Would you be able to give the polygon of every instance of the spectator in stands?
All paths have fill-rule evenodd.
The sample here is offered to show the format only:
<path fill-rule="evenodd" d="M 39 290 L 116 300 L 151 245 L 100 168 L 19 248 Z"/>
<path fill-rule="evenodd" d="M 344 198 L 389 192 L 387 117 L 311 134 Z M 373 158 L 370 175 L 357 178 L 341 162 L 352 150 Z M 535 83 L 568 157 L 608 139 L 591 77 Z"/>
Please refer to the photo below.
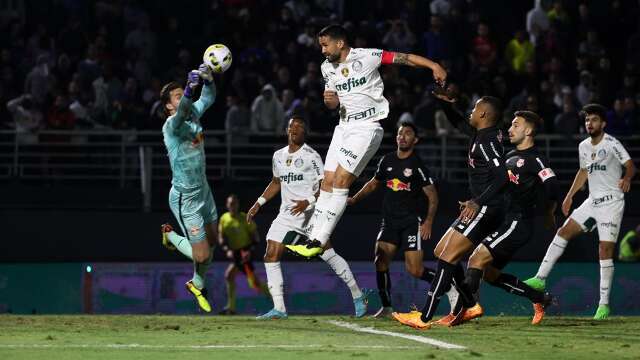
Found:
<path fill-rule="evenodd" d="M 593 95 L 592 94 L 592 78 L 591 73 L 584 69 L 580 74 L 579 84 L 575 87 L 574 91 L 580 107 L 592 102 Z"/>
<path fill-rule="evenodd" d="M 632 118 L 632 114 L 625 112 L 624 105 L 624 100 L 620 98 L 616 98 L 614 102 L 612 109 L 607 112 L 607 133 L 614 135 L 626 135 L 631 134 L 632 124 L 633 120 Z"/>
<path fill-rule="evenodd" d="M 437 16 L 444 18 L 448 17 L 452 8 L 449 0 L 432 0 L 429 6 L 431 14 Z"/>
<path fill-rule="evenodd" d="M 559 26 L 562 30 L 566 30 L 566 28 L 569 24 L 569 17 L 567 13 L 564 8 L 563 4 L 561 0 L 555 0 L 553 4 L 551 9 L 549 10 L 547 14 L 550 22 L 555 24 Z"/>
<path fill-rule="evenodd" d="M 537 45 L 539 37 L 545 32 L 549 29 L 550 22 L 547 14 L 545 10 L 542 5 L 543 0 L 535 0 L 534 8 L 530 10 L 527 14 L 526 21 L 526 29 L 530 36 L 530 40 L 532 44 Z"/>
<path fill-rule="evenodd" d="M 411 51 L 416 42 L 415 36 L 409 27 L 405 20 L 396 19 L 389 21 L 389 27 L 382 40 L 382 44 L 390 51 L 395 51 L 405 53 L 407 53 Z"/>
<path fill-rule="evenodd" d="M 40 55 L 35 65 L 26 77 L 24 87 L 27 94 L 31 95 L 31 100 L 36 107 L 40 107 L 44 106 L 51 89 L 52 82 L 52 78 L 49 67 L 49 59 L 48 55 Z"/>
<path fill-rule="evenodd" d="M 237 95 L 229 95 L 226 99 L 228 109 L 225 118 L 225 130 L 234 134 L 247 134 L 251 127 L 251 115 L 248 108 L 246 106 Z"/>
<path fill-rule="evenodd" d="M 79 63 L 78 68 L 78 73 L 81 87 L 84 91 L 88 91 L 91 87 L 92 83 L 101 75 L 101 65 L 98 61 L 97 54 L 97 50 L 94 44 L 90 44 L 87 49 L 86 53 L 86 57 Z"/>
<path fill-rule="evenodd" d="M 296 97 L 294 91 L 290 89 L 285 89 L 282 93 L 282 101 L 284 112 L 284 120 L 285 122 L 292 118 L 294 115 L 298 115 L 303 113 L 303 104 L 302 100 Z"/>
<path fill-rule="evenodd" d="M 70 130 L 74 129 L 76 120 L 74 115 L 69 109 L 68 98 L 63 94 L 58 94 L 55 98 L 54 102 L 47 112 L 47 129 L 54 130 Z M 69 139 L 65 136 L 61 136 L 57 139 Z"/>
<path fill-rule="evenodd" d="M 450 59 L 449 46 L 450 40 L 446 34 L 442 32 L 442 18 L 433 14 L 430 19 L 430 26 L 428 31 L 423 34 L 423 48 L 424 46 L 426 56 L 434 61 L 438 62 L 443 59 Z"/>
<path fill-rule="evenodd" d="M 151 31 L 149 21 L 146 19 L 142 19 L 137 23 L 137 27 L 126 35 L 124 46 L 127 51 L 135 50 L 144 59 L 148 61 L 153 60 L 156 52 L 156 37 L 155 32 Z"/>
<path fill-rule="evenodd" d="M 563 108 L 562 106 L 563 112 L 555 116 L 554 123 L 554 128 L 557 133 L 562 134 L 570 138 L 572 135 L 577 134 L 579 129 L 581 125 L 581 120 L 574 104 L 572 100 L 564 101 Z"/>
<path fill-rule="evenodd" d="M 605 55 L 605 51 L 600 42 L 598 38 L 598 34 L 595 30 L 591 29 L 591 30 L 587 32 L 586 40 L 582 41 L 579 45 L 579 53 L 584 54 L 593 59 L 599 58 Z"/>
<path fill-rule="evenodd" d="M 519 74 L 524 72 L 526 63 L 534 58 L 535 52 L 534 46 L 528 40 L 523 30 L 517 30 L 513 39 L 508 43 L 505 52 L 505 59 L 509 65 L 512 72 Z"/>
<path fill-rule="evenodd" d="M 16 130 L 17 141 L 21 144 L 32 144 L 37 143 L 38 139 L 37 133 L 40 128 L 44 126 L 42 113 L 33 103 L 31 94 L 25 94 L 9 101 L 6 105 L 8 110 L 13 115 L 13 123 L 9 125 Z"/>
<path fill-rule="evenodd" d="M 112 65 L 108 63 L 103 66 L 102 72 L 102 76 L 93 81 L 94 99 L 93 109 L 94 115 L 94 119 L 106 126 L 112 126 L 111 122 L 114 102 L 122 96 L 123 83 L 113 73 Z"/>
<path fill-rule="evenodd" d="M 285 124 L 284 119 L 284 110 L 282 104 L 276 95 L 274 87 L 270 84 L 266 84 L 262 89 L 261 94 L 253 101 L 251 109 L 251 128 L 253 132 L 267 132 L 280 134 L 284 129 Z"/>
<path fill-rule="evenodd" d="M 316 62 L 308 62 L 305 75 L 302 76 L 299 81 L 299 87 L 302 93 L 306 93 L 310 91 L 320 92 L 324 91 L 324 84 L 321 77 L 320 73 L 319 66 Z M 287 119 L 287 120 L 291 117 L 288 117 Z"/>
<path fill-rule="evenodd" d="M 489 68 L 495 64 L 496 58 L 496 46 L 489 36 L 489 28 L 486 23 L 480 22 L 477 27 L 477 33 L 472 42 L 470 58 L 471 63 L 474 68 L 480 67 Z"/>

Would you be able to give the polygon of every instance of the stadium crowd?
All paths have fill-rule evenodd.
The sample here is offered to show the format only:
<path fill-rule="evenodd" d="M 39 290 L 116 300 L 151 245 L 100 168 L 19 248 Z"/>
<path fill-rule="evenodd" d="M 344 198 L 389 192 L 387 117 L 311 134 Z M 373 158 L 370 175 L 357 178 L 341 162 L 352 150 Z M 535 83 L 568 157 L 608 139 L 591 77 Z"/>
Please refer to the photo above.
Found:
<path fill-rule="evenodd" d="M 227 44 L 235 56 L 230 71 L 217 78 L 218 98 L 213 110 L 207 114 L 206 128 L 240 132 L 281 133 L 290 114 L 302 114 L 313 132 L 330 132 L 338 116 L 325 108 L 322 101 L 323 81 L 319 68 L 323 59 L 316 42 L 315 33 L 327 23 L 342 23 L 351 33 L 353 47 L 370 47 L 421 54 L 439 62 L 448 69 L 450 86 L 459 93 L 459 106 L 469 110 L 479 96 L 490 94 L 503 100 L 508 118 L 517 109 L 534 110 L 544 118 L 544 133 L 577 134 L 583 128 L 577 112 L 586 103 L 599 102 L 609 107 L 607 132 L 618 136 L 640 130 L 640 0 L 589 1 L 571 0 L 512 2 L 469 0 L 395 1 L 293 0 L 206 0 L 182 2 L 176 10 L 175 3 L 150 1 L 115 1 L 50 0 L 20 3 L 25 7 L 3 12 L 0 45 L 0 128 L 14 128 L 24 134 L 36 134 L 41 129 L 160 129 L 163 117 L 158 98 L 161 85 L 170 80 L 184 81 L 187 73 L 201 62 L 201 52 L 214 41 Z M 391 112 L 385 127 L 392 130 L 398 120 L 411 120 L 431 136 L 455 132 L 431 95 L 432 75 L 409 68 L 383 67 L 382 72 Z"/>

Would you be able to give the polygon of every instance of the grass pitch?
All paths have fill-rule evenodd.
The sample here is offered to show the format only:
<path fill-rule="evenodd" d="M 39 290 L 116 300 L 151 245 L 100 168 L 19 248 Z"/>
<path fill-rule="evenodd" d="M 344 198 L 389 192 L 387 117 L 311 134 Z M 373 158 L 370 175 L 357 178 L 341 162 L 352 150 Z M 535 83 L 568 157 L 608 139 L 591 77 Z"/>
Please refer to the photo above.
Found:
<path fill-rule="evenodd" d="M 356 319 L 345 316 L 293 316 L 287 320 L 260 322 L 245 316 L 147 316 L 129 315 L 107 316 L 36 316 L 0 315 L 0 360 L 17 359 L 184 359 L 190 356 L 215 359 L 336 359 L 340 358 L 381 359 L 518 359 L 640 359 L 640 317 L 615 317 L 602 322 L 576 317 L 548 317 L 541 326 L 531 326 L 527 317 L 486 317 L 456 328 L 435 328 L 425 331 L 417 331 L 390 320 Z M 384 332 L 425 337 L 465 348 L 456 350 L 440 348 L 411 339 L 391 335 Z M 374 329 L 382 334 L 363 333 L 350 328 L 337 325 L 331 321 L 338 321 L 352 327 Z"/>

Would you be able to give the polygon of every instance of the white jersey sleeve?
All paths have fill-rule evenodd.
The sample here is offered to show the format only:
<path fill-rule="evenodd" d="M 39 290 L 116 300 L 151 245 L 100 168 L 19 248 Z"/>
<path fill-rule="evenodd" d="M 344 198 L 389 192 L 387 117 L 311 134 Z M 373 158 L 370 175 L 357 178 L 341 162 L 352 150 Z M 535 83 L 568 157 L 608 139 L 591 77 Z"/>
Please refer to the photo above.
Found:
<path fill-rule="evenodd" d="M 611 143 L 611 147 L 613 151 L 613 153 L 616 159 L 623 165 L 629 160 L 631 159 L 630 156 L 627 151 L 624 147 L 620 142 L 620 141 L 614 138 L 612 142 Z"/>
<path fill-rule="evenodd" d="M 588 164 L 588 153 L 587 155 L 588 150 L 584 140 L 579 145 L 579 163 L 580 169 L 587 170 Z"/>
<path fill-rule="evenodd" d="M 325 91 L 330 91 L 337 92 L 335 84 L 333 77 L 329 76 L 329 71 L 328 67 L 324 66 L 321 66 L 321 72 L 324 80 L 325 86 Z"/>
<path fill-rule="evenodd" d="M 276 164 L 277 160 L 277 156 L 278 152 L 275 152 L 272 158 L 272 174 L 274 178 L 279 178 L 278 169 L 277 165 Z"/>
<path fill-rule="evenodd" d="M 315 177 L 316 182 L 323 180 L 324 176 L 323 162 L 321 156 L 314 150 L 311 157 L 311 162 L 315 173 L 316 179 Z"/>

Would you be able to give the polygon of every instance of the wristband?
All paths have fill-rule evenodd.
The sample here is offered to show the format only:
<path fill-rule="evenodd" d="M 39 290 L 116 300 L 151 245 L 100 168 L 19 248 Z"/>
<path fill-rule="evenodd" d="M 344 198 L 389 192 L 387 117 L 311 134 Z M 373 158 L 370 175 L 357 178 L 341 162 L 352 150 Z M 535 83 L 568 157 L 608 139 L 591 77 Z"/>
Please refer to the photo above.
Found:
<path fill-rule="evenodd" d="M 261 206 L 263 206 L 267 201 L 267 199 L 261 196 L 261 197 L 258 198 L 256 202 Z"/>

